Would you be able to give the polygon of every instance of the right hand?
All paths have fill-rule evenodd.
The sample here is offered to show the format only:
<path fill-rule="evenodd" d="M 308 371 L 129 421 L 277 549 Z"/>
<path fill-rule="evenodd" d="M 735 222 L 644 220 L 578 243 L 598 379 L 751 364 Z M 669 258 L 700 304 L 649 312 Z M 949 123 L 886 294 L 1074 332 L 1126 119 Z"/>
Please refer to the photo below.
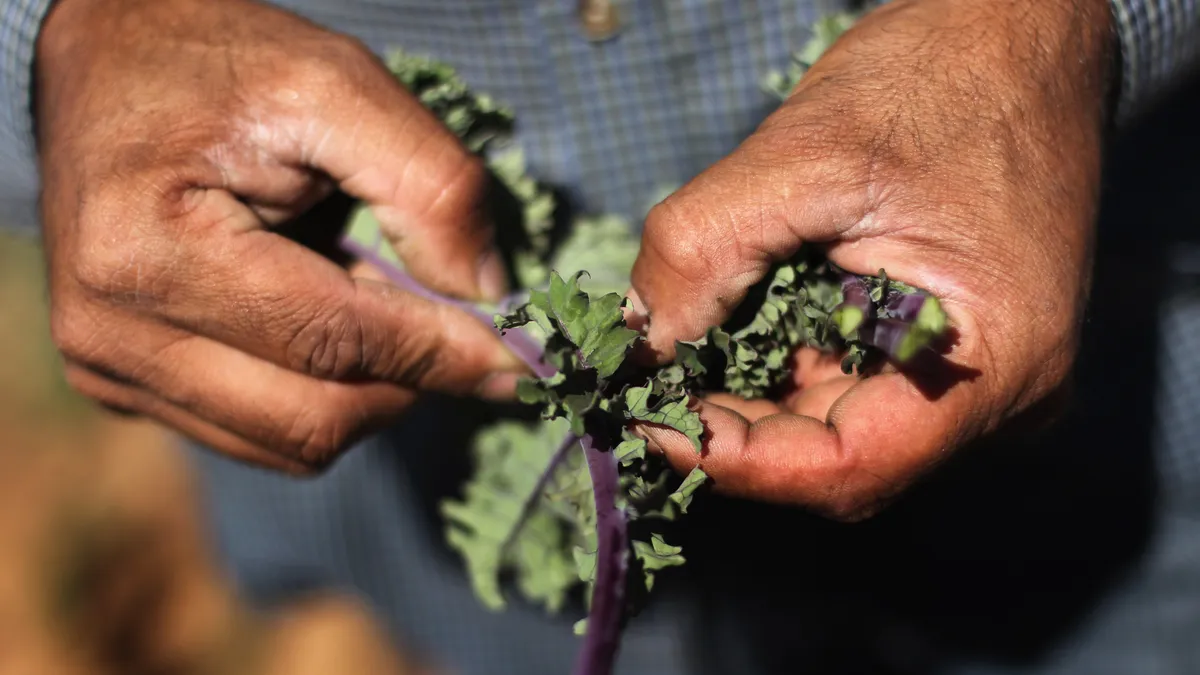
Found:
<path fill-rule="evenodd" d="M 270 229 L 302 214 L 336 187 L 370 204 L 408 270 L 430 289 L 467 299 L 495 298 L 503 292 L 504 271 L 481 207 L 487 178 L 482 165 L 359 44 L 283 11 L 249 0 L 59 0 L 44 24 L 37 53 L 37 123 L 44 186 L 42 210 L 49 269 L 53 336 L 66 361 L 67 380 L 80 392 L 116 409 L 145 414 L 234 457 L 302 474 L 325 466 L 361 435 L 394 419 L 421 389 L 481 396 L 506 396 L 522 367 L 488 328 L 459 310 L 425 301 L 385 283 L 356 276 Z"/>

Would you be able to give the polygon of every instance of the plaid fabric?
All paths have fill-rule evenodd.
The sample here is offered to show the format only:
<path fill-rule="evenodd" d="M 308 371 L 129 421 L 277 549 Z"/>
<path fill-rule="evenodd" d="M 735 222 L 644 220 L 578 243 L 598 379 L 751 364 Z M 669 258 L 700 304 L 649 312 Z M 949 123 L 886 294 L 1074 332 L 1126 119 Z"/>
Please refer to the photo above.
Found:
<path fill-rule="evenodd" d="M 726 153 L 776 105 L 758 86 L 765 73 L 786 66 L 790 51 L 808 39 L 807 26 L 818 17 L 851 4 L 843 0 L 771 0 L 764 2 L 614 2 L 624 26 L 617 40 L 600 44 L 590 43 L 580 20 L 577 1 L 469 0 L 438 3 L 421 0 L 360 0 L 348 3 L 290 0 L 278 3 L 295 9 L 324 24 L 359 37 L 378 52 L 398 46 L 453 63 L 465 80 L 518 110 L 519 140 L 530 161 L 530 172 L 567 188 L 569 198 L 579 209 L 641 216 L 664 187 L 676 187 Z"/>
<path fill-rule="evenodd" d="M 1145 325 L 1161 328 L 1157 362 L 1115 369 L 1123 351 L 1085 353 L 1083 403 L 1064 431 L 1040 447 L 1016 449 L 979 472 L 963 468 L 864 528 L 834 528 L 793 514 L 729 501 L 689 517 L 688 526 L 701 533 L 685 572 L 664 577 L 656 603 L 637 620 L 620 657 L 622 675 L 704 673 L 993 673 L 1114 675 L 1200 672 L 1200 572 L 1200 375 L 1192 346 L 1200 324 L 1193 280 L 1185 271 L 1160 286 L 1177 291 Z M 616 41 L 588 42 L 578 16 L 578 0 L 288 0 L 279 3 L 334 29 L 356 35 L 380 53 L 396 45 L 453 62 L 467 80 L 513 106 L 521 123 L 519 138 L 535 174 L 563 186 L 577 208 L 639 217 L 663 188 L 679 185 L 733 148 L 774 105 L 757 87 L 760 76 L 786 64 L 790 50 L 803 43 L 814 18 L 843 6 L 838 0 L 614 0 L 624 26 Z M 579 608 L 557 619 L 518 605 L 497 616 L 481 609 L 442 539 L 435 504 L 462 479 L 456 452 L 470 423 L 463 408 L 429 401 L 396 428 L 358 447 L 321 479 L 301 482 L 242 466 L 197 448 L 194 458 L 208 482 L 216 535 L 242 588 L 266 604 L 311 588 L 335 586 L 363 594 L 409 646 L 433 655 L 461 675 L 557 675 L 568 671 L 576 641 L 569 632 Z M 29 135 L 28 90 L 33 37 L 48 0 L 0 1 L 0 174 L 5 220 L 29 222 L 36 178 Z M 1123 52 L 1122 115 L 1131 116 L 1185 68 L 1198 40 L 1200 13 L 1194 0 L 1113 0 Z M 1156 385 L 1154 453 L 1137 435 L 1121 436 L 1130 405 L 1112 396 L 1146 399 Z M 1132 323 L 1122 316 L 1092 326 L 1091 336 Z M 1182 207 L 1145 217 L 1156 223 L 1179 219 Z M 780 541 L 796 541 L 797 553 L 776 550 Z M 1116 585 L 1109 561 L 1129 579 Z M 1121 379 L 1142 372 L 1149 380 L 1140 384 Z"/>
<path fill-rule="evenodd" d="M 33 228 L 36 220 L 37 171 L 34 158 L 34 146 L 31 133 L 30 100 L 34 46 L 41 22 L 53 0 L 0 0 L 0 227 L 20 227 Z"/>
<path fill-rule="evenodd" d="M 1200 3 L 1195 0 L 1113 0 L 1112 4 L 1121 46 L 1122 70 L 1119 116 L 1127 118 L 1143 110 L 1172 83 L 1178 81 L 1182 72 L 1193 69 L 1200 55 Z"/>
<path fill-rule="evenodd" d="M 660 185 L 670 187 L 719 154 L 727 137 L 748 132 L 769 104 L 759 95 L 720 99 L 712 96 L 730 92 L 730 82 L 755 82 L 768 67 L 777 67 L 785 51 L 802 43 L 806 24 L 821 13 L 851 3 L 834 0 L 787 2 L 644 2 L 616 0 L 615 4 L 629 29 L 623 32 L 619 48 L 596 48 L 582 39 L 575 1 L 469 0 L 426 2 L 422 0 L 353 0 L 337 3 L 314 0 L 292 0 L 279 3 L 338 29 L 358 35 L 380 50 L 399 44 L 454 61 L 471 82 L 486 83 L 522 112 L 527 145 L 536 175 L 551 176 L 565 186 L 588 185 L 586 194 L 576 188 L 574 195 L 586 208 L 638 213 Z M 5 226 L 35 226 L 37 172 L 30 133 L 29 96 L 34 43 L 40 22 L 53 0 L 0 0 L 0 212 Z M 1200 8 L 1196 0 L 1112 0 L 1123 57 L 1119 114 L 1126 118 L 1142 109 L 1200 57 Z M 719 29 L 728 20 L 743 28 L 733 31 Z"/>

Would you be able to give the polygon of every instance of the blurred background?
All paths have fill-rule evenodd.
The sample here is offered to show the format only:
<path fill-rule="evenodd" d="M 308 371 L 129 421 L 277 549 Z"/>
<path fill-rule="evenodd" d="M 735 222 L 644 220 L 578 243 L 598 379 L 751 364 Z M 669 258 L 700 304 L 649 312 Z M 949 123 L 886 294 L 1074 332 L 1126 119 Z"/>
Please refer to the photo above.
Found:
<path fill-rule="evenodd" d="M 346 597 L 308 597 L 270 615 L 252 611 L 237 597 L 228 578 L 216 564 L 203 519 L 201 497 L 185 458 L 168 434 L 152 424 L 105 413 L 72 392 L 62 379 L 60 363 L 49 337 L 41 254 L 33 240 L 0 233 L 0 673 L 7 675 L 133 675 L 148 674 L 235 675 L 361 673 L 406 675 L 420 672 L 389 645 L 376 620 L 358 603 Z"/>

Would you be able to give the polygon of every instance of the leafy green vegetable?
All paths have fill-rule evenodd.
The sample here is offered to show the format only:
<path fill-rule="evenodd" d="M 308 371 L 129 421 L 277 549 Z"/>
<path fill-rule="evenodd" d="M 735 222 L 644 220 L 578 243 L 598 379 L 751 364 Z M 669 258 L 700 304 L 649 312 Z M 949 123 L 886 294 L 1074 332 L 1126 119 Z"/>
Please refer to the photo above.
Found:
<path fill-rule="evenodd" d="M 483 431 L 476 440 L 472 455 L 475 462 L 474 479 L 465 487 L 465 501 L 446 501 L 441 506 L 447 525 L 447 541 L 464 557 L 475 593 L 488 608 L 498 610 L 506 605 L 500 586 L 501 571 L 512 571 L 522 595 L 556 613 L 562 608 L 569 590 L 578 581 L 573 557 L 564 553 L 571 533 L 564 527 L 564 517 L 551 511 L 527 508 L 528 496 L 544 490 L 565 493 L 568 485 L 579 476 L 578 461 L 570 462 L 570 447 L 560 451 L 562 456 L 556 458 L 555 448 L 562 443 L 565 429 L 562 423 L 530 425 L 517 421 L 505 421 Z M 591 486 L 586 483 L 577 486 L 575 492 L 590 496 Z M 542 474 L 550 475 L 553 479 L 546 485 L 538 485 Z M 512 537 L 519 524 L 523 536 Z M 578 440 L 570 439 L 575 448 Z"/>
<path fill-rule="evenodd" d="M 623 297 L 612 292 L 592 300 L 579 288 L 578 281 L 583 272 L 578 273 L 568 281 L 552 271 L 548 291 L 533 290 L 529 303 L 509 317 L 498 317 L 496 323 L 501 331 L 536 320 L 545 331 L 565 339 L 571 346 L 572 350 L 564 350 L 565 344 L 547 345 L 547 352 L 561 372 L 570 365 L 571 369 L 594 368 L 601 379 L 611 377 L 620 366 L 638 333 L 626 327 L 621 310 L 625 302 Z"/>
<path fill-rule="evenodd" d="M 860 14 L 856 12 L 840 12 L 823 17 L 814 23 L 812 30 L 813 35 L 801 50 L 795 53 L 786 71 L 770 73 L 763 81 L 763 88 L 776 95 L 781 99 L 786 99 L 809 69 L 826 49 L 830 47 L 840 36 L 854 24 Z"/>
<path fill-rule="evenodd" d="M 474 93 L 444 64 L 399 53 L 388 61 L 399 80 L 474 151 L 480 153 L 513 202 L 496 210 L 495 222 L 521 290 L 497 308 L 471 305 L 432 294 L 408 277 L 369 210 L 362 206 L 353 214 L 343 246 L 375 264 L 404 289 L 453 304 L 494 325 L 536 375 L 519 383 L 519 399 L 541 411 L 541 422 L 507 419 L 481 431 L 471 448 L 476 470 L 459 497 L 442 503 L 449 544 L 461 554 L 476 593 L 487 607 L 498 610 L 506 606 L 505 579 L 510 579 L 521 596 L 556 613 L 564 608 L 572 588 L 584 583 L 589 616 L 574 627 L 585 636 L 575 673 L 601 675 L 610 672 L 624 623 L 664 570 L 685 564 L 682 545 L 668 540 L 667 524 L 685 513 L 708 479 L 698 466 L 681 478 L 633 432 L 636 425 L 659 425 L 681 433 L 701 456 L 706 429 L 691 404 L 696 394 L 720 390 L 749 398 L 769 396 L 789 384 L 793 350 L 806 345 L 844 354 L 843 369 L 852 373 L 874 355 L 905 362 L 930 347 L 948 326 L 938 300 L 922 291 L 886 278 L 849 275 L 830 264 L 818 248 L 806 247 L 772 269 L 725 325 L 713 327 L 698 341 L 677 344 L 675 362 L 662 367 L 645 367 L 630 357 L 642 337 L 624 323 L 622 295 L 640 242 L 627 220 L 606 214 L 575 218 L 564 236 L 552 236 L 558 208 L 551 191 L 528 175 L 521 151 L 510 144 L 515 122 L 511 113 L 488 97 Z M 770 76 L 766 88 L 785 98 L 822 50 L 852 23 L 854 17 L 844 13 L 819 22 L 809 45 L 795 58 L 788 72 Z"/>
<path fill-rule="evenodd" d="M 402 85 L 411 92 L 453 132 L 457 135 L 468 149 L 474 152 L 482 151 L 491 141 L 511 135 L 513 126 L 513 116 L 511 111 L 499 105 L 489 97 L 472 92 L 450 65 L 396 51 L 388 58 L 387 65 Z"/>

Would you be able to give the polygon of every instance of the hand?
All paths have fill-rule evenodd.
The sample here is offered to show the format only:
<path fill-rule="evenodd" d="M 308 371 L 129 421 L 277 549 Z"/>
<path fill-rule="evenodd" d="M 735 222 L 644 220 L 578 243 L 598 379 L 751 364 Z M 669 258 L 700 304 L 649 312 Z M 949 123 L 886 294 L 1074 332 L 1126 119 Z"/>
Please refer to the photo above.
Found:
<path fill-rule="evenodd" d="M 324 466 L 361 434 L 394 418 L 421 389 L 483 395 L 508 393 L 521 367 L 488 328 L 460 311 L 436 305 L 375 280 L 355 276 L 271 229 L 299 215 L 337 187 L 371 204 L 408 269 L 428 287 L 464 298 L 499 297 L 505 276 L 481 210 L 486 175 L 482 165 L 361 46 L 282 11 L 248 0 L 58 0 L 39 41 L 37 118 L 44 187 L 43 216 L 49 266 L 53 335 L 66 360 L 67 377 L 76 389 L 115 408 L 146 414 L 236 457 L 300 473 Z"/>
<path fill-rule="evenodd" d="M 790 99 L 739 148 L 655 208 L 648 219 L 633 281 L 635 304 L 650 317 L 648 342 L 659 355 L 671 356 L 675 339 L 697 339 L 709 325 L 720 324 L 773 262 L 790 256 L 802 242 L 820 242 L 836 264 L 861 275 L 885 269 L 890 277 L 927 289 L 941 299 L 959 339 L 945 359 L 966 377 L 933 394 L 896 370 L 863 380 L 841 374 L 836 361 L 803 349 L 798 355 L 797 392 L 783 401 L 749 401 L 714 395 L 701 406 L 710 437 L 700 463 L 719 489 L 737 495 L 809 507 L 837 519 L 856 520 L 870 515 L 955 449 L 1058 392 L 1072 364 L 1089 277 L 1089 250 L 1096 207 L 1111 39 L 1108 0 L 990 2 L 953 0 L 895 0 L 866 16 L 819 60 Z M 647 429 L 651 439 L 681 471 L 698 463 L 690 444 L 668 430 Z"/>

